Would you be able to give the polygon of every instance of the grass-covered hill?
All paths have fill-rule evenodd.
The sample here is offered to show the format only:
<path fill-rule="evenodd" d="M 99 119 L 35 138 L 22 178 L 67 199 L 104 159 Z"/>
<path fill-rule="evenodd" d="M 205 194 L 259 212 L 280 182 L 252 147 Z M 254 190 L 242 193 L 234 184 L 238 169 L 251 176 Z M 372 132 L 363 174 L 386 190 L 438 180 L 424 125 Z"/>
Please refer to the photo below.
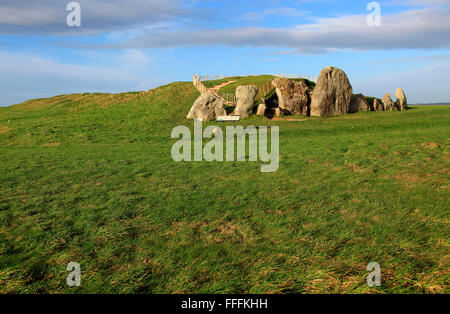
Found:
<path fill-rule="evenodd" d="M 193 126 L 193 122 L 185 119 L 191 105 L 199 95 L 191 83 L 175 83 L 146 92 L 119 94 L 77 94 L 30 101 L 0 110 L 0 292 L 17 293 L 122 293 L 127 292 L 150 293 L 320 293 L 344 292 L 449 293 L 449 155 L 450 107 L 440 106 L 415 107 L 405 112 L 368 112 L 329 118 L 302 118 L 297 121 L 271 121 L 261 117 L 253 117 L 239 123 L 244 126 L 276 125 L 280 127 L 280 167 L 276 173 L 260 173 L 260 162 L 173 162 L 170 152 L 175 140 L 171 139 L 172 127 L 179 125 Z M 382 287 L 370 288 L 365 284 L 367 263 L 375 261 L 382 266 Z M 67 267 L 68 262 L 79 262 L 82 269 L 81 287 L 66 287 Z"/>
<path fill-rule="evenodd" d="M 220 91 L 224 93 L 234 93 L 237 87 L 243 85 L 256 85 L 259 89 L 265 84 L 272 81 L 276 77 L 272 75 L 258 75 L 260 76 L 236 77 L 226 78 L 219 80 L 206 82 L 207 87 L 213 86 L 219 83 L 228 82 L 232 81 L 232 83 L 228 85 L 223 87 Z M 306 79 L 298 78 L 300 79 L 291 79 L 294 81 L 305 81 L 306 84 L 311 87 L 315 87 L 315 83 Z"/>

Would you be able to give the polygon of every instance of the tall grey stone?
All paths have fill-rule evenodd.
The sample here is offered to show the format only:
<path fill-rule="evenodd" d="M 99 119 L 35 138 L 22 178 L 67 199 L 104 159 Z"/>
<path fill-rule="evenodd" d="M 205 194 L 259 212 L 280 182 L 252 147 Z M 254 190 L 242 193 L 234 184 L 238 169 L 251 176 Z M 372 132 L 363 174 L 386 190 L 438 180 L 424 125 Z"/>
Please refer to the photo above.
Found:
<path fill-rule="evenodd" d="M 240 115 L 242 119 L 251 116 L 254 112 L 255 102 L 255 98 L 258 92 L 258 87 L 255 85 L 246 85 L 244 86 L 239 86 L 236 90 L 236 97 L 237 103 L 235 111 L 235 114 Z"/>
<path fill-rule="evenodd" d="M 344 114 L 348 112 L 352 94 L 352 87 L 345 72 L 338 68 L 332 67 L 327 67 L 322 70 L 320 74 L 312 96 L 311 109 L 311 116 L 333 116 L 339 114 Z"/>
<path fill-rule="evenodd" d="M 385 111 L 393 111 L 398 110 L 398 108 L 392 99 L 390 93 L 386 93 L 382 99 L 382 101 L 384 108 Z"/>
<path fill-rule="evenodd" d="M 407 99 L 404 92 L 401 88 L 397 88 L 395 92 L 396 102 L 397 107 L 402 111 L 408 109 L 407 103 Z"/>

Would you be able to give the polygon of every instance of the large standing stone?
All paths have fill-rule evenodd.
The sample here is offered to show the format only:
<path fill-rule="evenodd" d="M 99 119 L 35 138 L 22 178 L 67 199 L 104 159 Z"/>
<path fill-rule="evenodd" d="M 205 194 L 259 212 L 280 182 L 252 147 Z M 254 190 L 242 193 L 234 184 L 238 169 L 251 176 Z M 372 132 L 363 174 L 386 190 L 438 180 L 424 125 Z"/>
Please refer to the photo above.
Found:
<path fill-rule="evenodd" d="M 385 111 L 393 111 L 398 110 L 397 106 L 396 105 L 393 101 L 391 97 L 390 93 L 386 93 L 382 99 L 382 101 L 384 108 Z"/>
<path fill-rule="evenodd" d="M 246 118 L 254 113 L 254 106 L 255 98 L 258 92 L 258 87 L 255 85 L 248 85 L 244 86 L 239 86 L 236 90 L 236 95 L 237 103 L 235 111 L 235 114 L 241 116 L 241 118 Z"/>
<path fill-rule="evenodd" d="M 365 97 L 361 94 L 357 94 L 359 95 L 354 95 L 352 96 L 348 113 L 354 113 L 362 111 L 371 111 L 371 108 Z"/>
<path fill-rule="evenodd" d="M 407 99 L 405 95 L 403 90 L 401 88 L 397 88 L 395 92 L 396 102 L 397 107 L 402 111 L 408 109 L 407 104 Z"/>
<path fill-rule="evenodd" d="M 203 94 L 196 100 L 189 113 L 187 117 L 189 119 L 195 118 L 201 121 L 210 121 L 214 120 L 219 116 L 227 115 L 224 107 L 224 102 L 220 99 L 213 95 L 213 94 L 209 92 L 204 94 Z"/>
<path fill-rule="evenodd" d="M 272 85 L 276 88 L 276 92 L 279 102 L 279 107 L 287 114 L 297 115 L 301 114 L 306 116 L 309 115 L 310 97 L 310 89 L 305 82 L 301 81 L 293 81 L 288 79 L 282 78 L 277 78 L 273 80 Z"/>
<path fill-rule="evenodd" d="M 384 109 L 384 107 L 382 103 L 376 98 L 374 100 L 373 106 L 375 111 L 383 111 Z"/>
<path fill-rule="evenodd" d="M 352 87 L 345 72 L 340 69 L 333 67 L 327 67 L 322 70 L 319 76 L 317 84 L 312 95 L 311 110 L 311 116 L 330 116 L 347 113 L 349 109 L 352 92 Z"/>

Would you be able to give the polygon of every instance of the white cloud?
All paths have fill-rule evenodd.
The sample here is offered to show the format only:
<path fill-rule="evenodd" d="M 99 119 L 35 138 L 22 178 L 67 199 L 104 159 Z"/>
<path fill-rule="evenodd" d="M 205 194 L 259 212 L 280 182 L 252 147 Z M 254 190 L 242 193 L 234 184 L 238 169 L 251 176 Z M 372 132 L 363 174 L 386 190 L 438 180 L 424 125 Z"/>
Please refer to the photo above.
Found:
<path fill-rule="evenodd" d="M 441 4 L 450 3 L 450 0 L 394 0 L 387 3 L 398 3 L 408 5 L 421 5 L 427 8 L 413 9 L 394 14 L 382 14 L 382 27 L 369 27 L 366 22 L 367 14 L 339 16 L 334 18 L 310 17 L 311 23 L 289 28 L 247 27 L 213 27 L 209 25 L 198 26 L 207 21 L 214 21 L 221 18 L 221 11 L 214 15 L 209 15 L 188 2 L 180 0 L 154 0 L 150 1 L 138 0 L 79 0 L 82 8 L 82 27 L 73 29 L 65 25 L 66 12 L 65 7 L 66 3 L 56 0 L 41 0 L 37 3 L 30 4 L 30 0 L 2 0 L 0 7 L 0 33 L 25 33 L 32 34 L 47 33 L 65 35 L 69 34 L 79 36 L 107 32 L 106 40 L 112 44 L 100 44 L 58 43 L 78 48 L 100 49 L 105 48 L 118 49 L 152 47 L 151 48 L 186 46 L 217 46 L 224 45 L 236 47 L 275 47 L 280 50 L 284 48 L 295 52 L 316 54 L 341 49 L 371 50 L 405 48 L 410 49 L 437 48 L 446 48 L 450 46 L 450 18 L 450 10 Z M 303 16 L 304 12 L 298 9 L 283 6 L 244 14 L 243 18 L 257 20 L 270 16 L 276 18 Z M 323 0 L 307 0 L 298 2 L 327 2 Z M 440 5 L 439 9 L 432 5 Z"/>
<path fill-rule="evenodd" d="M 393 0 L 392 3 L 394 4 L 398 4 L 412 6 L 424 6 L 422 7 L 438 6 L 448 4 L 450 4 L 450 1 L 448 0 Z"/>
<path fill-rule="evenodd" d="M 287 18 L 297 18 L 305 16 L 306 12 L 298 9 L 286 7 L 282 7 L 278 8 L 273 8 L 255 12 L 249 12 L 239 17 L 238 20 L 258 21 L 262 21 L 269 17 L 275 16 L 278 18 L 282 17 Z"/>
<path fill-rule="evenodd" d="M 123 43 L 107 45 L 98 45 L 93 47 L 114 48 L 127 47 L 132 48 L 153 47 L 151 48 L 185 46 L 215 46 L 224 45 L 233 46 L 272 47 L 298 49 L 301 53 L 327 51 L 341 49 L 372 50 L 405 48 L 410 49 L 445 48 L 450 47 L 450 37 L 448 33 L 450 29 L 450 10 L 426 9 L 417 9 L 395 14 L 382 16 L 382 27 L 369 27 L 366 22 L 366 15 L 351 15 L 332 18 L 315 18 L 313 24 L 299 25 L 293 28 L 266 28 L 262 27 L 223 29 L 213 29 L 186 31 L 180 30 L 157 32 L 149 32 L 145 35 Z"/>
<path fill-rule="evenodd" d="M 186 7 L 181 0 L 153 0 L 149 1 L 137 0 L 77 0 L 81 7 L 81 13 L 82 27 L 76 28 L 68 27 L 66 23 L 67 12 L 65 7 L 70 1 L 50 0 L 41 0 L 33 3 L 28 0 L 3 0 L 0 4 L 0 33 L 7 34 L 33 34 L 86 35 L 133 28 L 139 26 L 146 26 L 171 22 L 181 24 L 183 20 L 192 16 L 191 10 Z"/>

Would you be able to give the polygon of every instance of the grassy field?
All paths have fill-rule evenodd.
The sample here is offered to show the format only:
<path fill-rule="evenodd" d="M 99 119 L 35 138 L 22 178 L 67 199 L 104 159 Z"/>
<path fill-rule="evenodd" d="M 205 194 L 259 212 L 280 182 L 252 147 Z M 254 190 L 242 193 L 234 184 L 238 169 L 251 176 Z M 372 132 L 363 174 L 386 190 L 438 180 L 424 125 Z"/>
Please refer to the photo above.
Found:
<path fill-rule="evenodd" d="M 220 92 L 227 93 L 235 93 L 237 87 L 241 85 L 248 85 L 252 84 L 257 86 L 259 88 L 265 84 L 266 83 L 272 81 L 275 77 L 271 75 L 262 75 L 258 76 L 252 76 L 237 78 L 233 79 L 234 82 L 220 89 Z"/>
<path fill-rule="evenodd" d="M 261 117 L 253 117 L 239 124 L 280 126 L 280 169 L 273 173 L 259 173 L 260 162 L 173 162 L 170 153 L 174 140 L 170 138 L 173 126 L 194 124 L 184 118 L 199 94 L 190 83 L 174 83 L 148 92 L 120 94 L 79 94 L 36 100 L 0 110 L 0 293 L 449 293 L 449 202 L 449 165 L 450 106 L 415 107 L 405 112 L 368 112 L 329 118 L 302 118 L 306 121 L 271 121 Z M 366 265 L 374 260 L 382 266 L 382 287 L 372 288 L 365 285 Z M 69 262 L 79 262 L 82 269 L 81 287 L 66 287 L 66 267 Z"/>

